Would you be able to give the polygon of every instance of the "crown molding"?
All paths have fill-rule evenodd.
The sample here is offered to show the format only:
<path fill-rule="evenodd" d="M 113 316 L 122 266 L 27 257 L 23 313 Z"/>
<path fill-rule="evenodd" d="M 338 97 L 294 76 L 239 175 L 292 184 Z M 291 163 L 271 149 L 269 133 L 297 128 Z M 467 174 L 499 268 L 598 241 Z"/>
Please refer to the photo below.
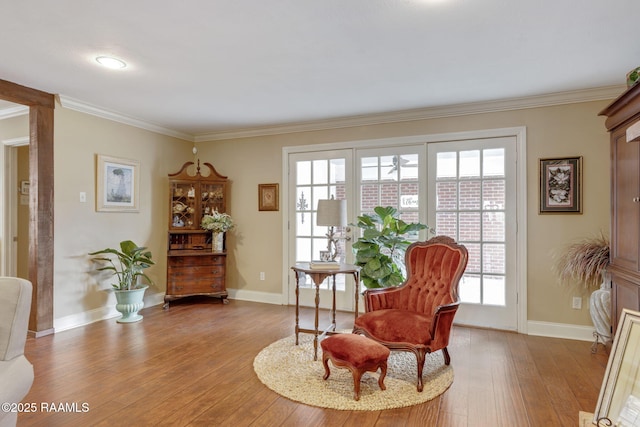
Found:
<path fill-rule="evenodd" d="M 269 126 L 265 126 L 193 135 L 177 131 L 92 105 L 64 95 L 58 95 L 58 99 L 63 107 L 161 134 L 192 142 L 202 142 L 283 134 L 375 125 L 390 123 L 422 120 L 515 110 L 585 102 L 615 99 L 627 89 L 623 84 L 596 88 L 498 100 L 404 110 L 392 112 L 352 116 L 332 119 L 310 121 Z M 13 110 L 10 114 L 19 115 L 28 113 L 28 107 L 19 107 L 0 111 L 0 119 L 7 118 L 3 113 L 8 110 Z"/>
<path fill-rule="evenodd" d="M 57 95 L 62 107 L 110 120 L 153 132 L 156 133 L 192 142 L 194 142 L 194 137 L 193 135 L 177 131 L 148 122 L 95 106 L 73 98 L 62 95 Z"/>
<path fill-rule="evenodd" d="M 281 125 L 250 128 L 195 135 L 195 142 L 201 142 L 282 134 L 374 125 L 389 123 L 421 120 L 514 110 L 614 99 L 626 90 L 626 85 L 611 86 L 533 96 L 490 101 L 469 103 L 436 107 L 430 107 L 375 114 L 363 115 L 323 120 L 294 123 Z"/>
<path fill-rule="evenodd" d="M 29 107 L 21 105 L 17 106 L 3 109 L 0 109 L 0 120 L 7 119 L 24 115 L 27 115 L 29 112 Z"/>

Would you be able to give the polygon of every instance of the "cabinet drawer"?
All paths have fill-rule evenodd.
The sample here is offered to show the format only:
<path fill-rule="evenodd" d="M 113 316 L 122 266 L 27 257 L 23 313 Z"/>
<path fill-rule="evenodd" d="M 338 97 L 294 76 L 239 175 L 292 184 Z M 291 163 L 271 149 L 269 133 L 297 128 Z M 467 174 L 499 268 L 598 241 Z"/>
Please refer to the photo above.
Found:
<path fill-rule="evenodd" d="M 204 294 L 225 291 L 224 277 L 217 277 L 215 278 L 203 279 L 194 281 L 184 282 L 172 282 L 167 284 L 167 294 L 172 295 L 181 295 Z"/>
<path fill-rule="evenodd" d="M 181 281 L 188 280 L 196 280 L 203 278 L 223 277 L 225 274 L 225 269 L 223 265 L 213 265 L 209 266 L 197 266 L 175 267 L 168 267 L 168 280 L 177 280 Z"/>
<path fill-rule="evenodd" d="M 168 267 L 177 266 L 175 267 L 184 266 L 192 266 L 215 265 L 223 265 L 227 257 L 218 255 L 210 255 L 206 256 L 173 256 L 168 258 Z"/>

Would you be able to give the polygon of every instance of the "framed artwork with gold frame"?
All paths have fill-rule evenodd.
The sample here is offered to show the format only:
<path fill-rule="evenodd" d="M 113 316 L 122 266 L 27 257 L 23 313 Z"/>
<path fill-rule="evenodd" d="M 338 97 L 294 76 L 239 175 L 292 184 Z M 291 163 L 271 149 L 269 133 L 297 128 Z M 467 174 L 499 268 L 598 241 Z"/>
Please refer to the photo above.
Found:
<path fill-rule="evenodd" d="M 279 184 L 275 183 L 271 183 L 269 184 L 258 184 L 258 199 L 259 211 L 279 211 Z"/>

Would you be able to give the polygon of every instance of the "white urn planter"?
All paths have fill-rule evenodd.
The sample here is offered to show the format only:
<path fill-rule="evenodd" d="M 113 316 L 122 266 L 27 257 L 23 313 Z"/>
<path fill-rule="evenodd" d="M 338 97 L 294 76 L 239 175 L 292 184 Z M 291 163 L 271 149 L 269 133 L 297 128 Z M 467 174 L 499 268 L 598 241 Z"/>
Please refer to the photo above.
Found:
<path fill-rule="evenodd" d="M 596 352 L 598 343 L 606 344 L 611 341 L 611 282 L 608 274 L 602 273 L 603 279 L 599 289 L 595 290 L 591 295 L 589 305 L 591 318 L 595 328 L 594 335 L 595 341 L 592 347 L 592 352 Z"/>
<path fill-rule="evenodd" d="M 148 286 L 143 286 L 145 287 L 129 290 L 115 290 L 116 299 L 117 303 L 115 307 L 117 311 L 121 313 L 122 317 L 117 320 L 118 323 L 130 323 L 137 322 L 143 319 L 143 316 L 138 313 L 144 306 L 144 294 Z"/>

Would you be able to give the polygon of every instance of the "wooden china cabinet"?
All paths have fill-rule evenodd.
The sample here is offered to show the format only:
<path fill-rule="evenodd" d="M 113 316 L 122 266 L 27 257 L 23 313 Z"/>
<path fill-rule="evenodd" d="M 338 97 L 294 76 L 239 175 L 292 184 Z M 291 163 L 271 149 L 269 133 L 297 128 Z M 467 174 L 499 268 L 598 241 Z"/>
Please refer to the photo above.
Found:
<path fill-rule="evenodd" d="M 195 175 L 189 175 L 188 170 L 194 163 L 186 162 L 178 173 L 169 174 L 169 218 L 167 272 L 167 285 L 164 308 L 168 308 L 170 302 L 178 299 L 197 295 L 221 298 L 224 303 L 228 302 L 225 280 L 226 272 L 226 246 L 223 244 L 223 252 L 212 252 L 212 233 L 200 227 L 202 216 L 217 211 L 221 213 L 226 212 L 227 191 L 227 177 L 220 175 L 210 163 L 203 163 L 210 170 L 204 177 L 200 172 L 200 162 L 198 161 Z"/>
<path fill-rule="evenodd" d="M 623 308 L 640 311 L 640 83 L 626 91 L 599 114 L 607 117 L 605 124 L 610 134 L 611 160 L 611 212 L 610 265 L 608 269 L 612 277 L 611 313 L 612 329 L 614 334 Z"/>

